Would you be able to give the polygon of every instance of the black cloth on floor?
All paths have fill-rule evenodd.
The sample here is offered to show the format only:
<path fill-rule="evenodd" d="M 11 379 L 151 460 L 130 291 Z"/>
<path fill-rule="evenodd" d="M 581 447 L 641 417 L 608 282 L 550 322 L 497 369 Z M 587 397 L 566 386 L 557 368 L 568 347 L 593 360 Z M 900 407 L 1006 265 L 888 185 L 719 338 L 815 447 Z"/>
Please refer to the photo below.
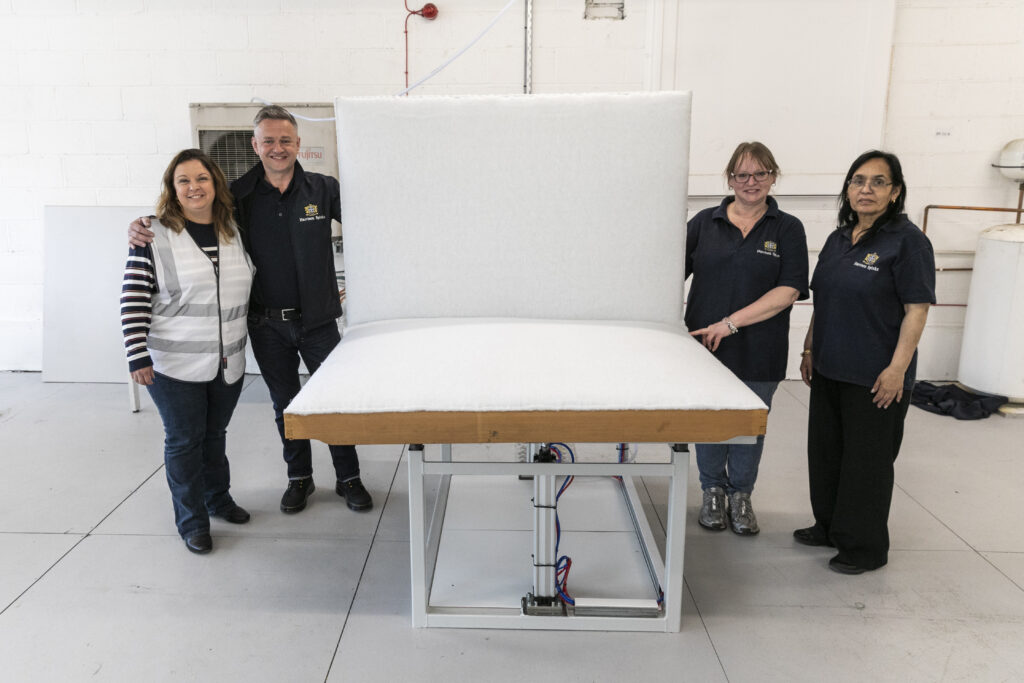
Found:
<path fill-rule="evenodd" d="M 1009 400 L 1003 396 L 974 394 L 954 384 L 937 385 L 924 381 L 917 381 L 914 386 L 911 400 L 911 404 L 932 413 L 952 416 L 960 420 L 970 420 L 987 418 Z"/>

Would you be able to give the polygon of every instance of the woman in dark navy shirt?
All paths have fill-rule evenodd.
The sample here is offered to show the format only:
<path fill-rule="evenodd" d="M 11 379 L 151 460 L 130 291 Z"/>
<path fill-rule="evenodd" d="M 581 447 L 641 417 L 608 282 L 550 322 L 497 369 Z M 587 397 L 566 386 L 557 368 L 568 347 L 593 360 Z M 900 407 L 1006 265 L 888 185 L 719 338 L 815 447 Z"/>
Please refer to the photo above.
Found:
<path fill-rule="evenodd" d="M 798 543 L 835 547 L 838 551 L 828 566 L 839 573 L 857 574 L 886 565 L 889 542 L 887 523 L 894 481 L 893 463 L 898 454 L 916 370 L 916 348 L 935 297 L 934 254 L 929 240 L 904 214 L 906 187 L 898 158 L 888 153 L 873 150 L 860 156 L 849 168 L 840 199 L 838 227 L 828 238 L 820 254 L 811 284 L 814 294 L 814 314 L 802 351 L 801 375 L 810 388 L 808 455 L 811 505 L 816 524 L 793 532 Z"/>
<path fill-rule="evenodd" d="M 687 223 L 686 273 L 693 276 L 684 317 L 688 329 L 770 408 L 772 397 L 786 370 L 790 309 L 795 300 L 807 298 L 808 259 L 804 228 L 798 219 L 779 210 L 776 201 L 767 194 L 780 173 L 770 149 L 758 142 L 743 142 L 737 147 L 726 168 L 726 178 L 735 195 L 725 198 L 720 206 L 703 210 Z M 698 522 L 707 529 L 723 530 L 728 524 L 737 535 L 756 535 L 760 530 L 750 501 L 765 440 L 760 435 L 754 445 L 697 444 L 696 455 L 704 497 Z"/>

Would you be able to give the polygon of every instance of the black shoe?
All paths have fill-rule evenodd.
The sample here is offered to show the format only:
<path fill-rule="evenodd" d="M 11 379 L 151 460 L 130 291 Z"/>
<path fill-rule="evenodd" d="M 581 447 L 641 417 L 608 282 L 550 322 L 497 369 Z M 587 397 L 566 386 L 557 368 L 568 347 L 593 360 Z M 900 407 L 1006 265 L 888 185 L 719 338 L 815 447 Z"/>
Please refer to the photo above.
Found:
<path fill-rule="evenodd" d="M 793 536 L 796 541 L 802 544 L 810 546 L 821 546 L 834 547 L 834 545 L 819 527 L 815 526 L 799 529 L 793 531 Z"/>
<path fill-rule="evenodd" d="M 312 477 L 306 477 L 301 479 L 294 479 L 290 480 L 287 488 L 282 498 L 280 508 L 283 513 L 296 513 L 302 511 L 306 507 L 308 498 L 315 490 L 314 483 Z"/>
<path fill-rule="evenodd" d="M 834 571 L 842 574 L 851 575 L 858 575 L 872 570 L 849 563 L 840 560 L 838 554 L 829 561 L 829 568 Z"/>
<path fill-rule="evenodd" d="M 208 532 L 201 532 L 192 535 L 184 540 L 186 546 L 189 551 L 196 554 L 205 554 L 210 552 L 213 548 L 212 537 Z"/>
<path fill-rule="evenodd" d="M 336 493 L 340 496 L 346 499 L 347 505 L 351 510 L 358 511 L 365 511 L 371 509 L 373 504 L 370 495 L 363 485 L 359 477 L 344 482 L 338 481 L 336 485 Z"/>
<path fill-rule="evenodd" d="M 244 524 L 248 522 L 251 516 L 246 510 L 236 504 L 232 504 L 232 506 L 213 515 L 232 524 Z"/>

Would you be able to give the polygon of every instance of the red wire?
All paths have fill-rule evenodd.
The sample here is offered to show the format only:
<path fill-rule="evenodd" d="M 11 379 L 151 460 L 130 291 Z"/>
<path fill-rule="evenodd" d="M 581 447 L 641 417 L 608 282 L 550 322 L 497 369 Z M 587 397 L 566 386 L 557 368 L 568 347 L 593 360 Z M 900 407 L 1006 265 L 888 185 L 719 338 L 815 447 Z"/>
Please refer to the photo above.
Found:
<path fill-rule="evenodd" d="M 572 564 L 572 559 L 567 557 L 566 562 L 562 569 L 557 572 L 556 580 L 562 592 L 567 596 L 571 596 L 568 589 L 567 582 L 568 574 Z"/>

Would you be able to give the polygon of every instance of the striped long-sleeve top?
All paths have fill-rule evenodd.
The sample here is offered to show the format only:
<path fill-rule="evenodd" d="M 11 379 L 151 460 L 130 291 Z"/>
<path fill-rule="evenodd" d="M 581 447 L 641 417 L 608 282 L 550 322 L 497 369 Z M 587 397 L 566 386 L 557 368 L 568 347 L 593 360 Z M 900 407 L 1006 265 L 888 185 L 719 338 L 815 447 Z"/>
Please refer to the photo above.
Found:
<path fill-rule="evenodd" d="M 158 290 L 151 245 L 143 247 L 132 246 L 125 267 L 121 298 L 121 323 L 130 372 L 153 366 L 153 362 L 148 350 L 147 341 L 152 319 L 152 295 Z M 218 259 L 218 241 L 212 225 L 195 223 L 186 221 L 186 230 L 213 263 L 216 270 Z"/>
<path fill-rule="evenodd" d="M 121 322 L 129 368 L 133 372 L 153 365 L 147 346 L 147 339 L 151 322 L 152 297 L 156 290 L 156 281 L 151 246 L 141 247 L 133 246 L 130 250 L 124 273 L 121 298 Z"/>

